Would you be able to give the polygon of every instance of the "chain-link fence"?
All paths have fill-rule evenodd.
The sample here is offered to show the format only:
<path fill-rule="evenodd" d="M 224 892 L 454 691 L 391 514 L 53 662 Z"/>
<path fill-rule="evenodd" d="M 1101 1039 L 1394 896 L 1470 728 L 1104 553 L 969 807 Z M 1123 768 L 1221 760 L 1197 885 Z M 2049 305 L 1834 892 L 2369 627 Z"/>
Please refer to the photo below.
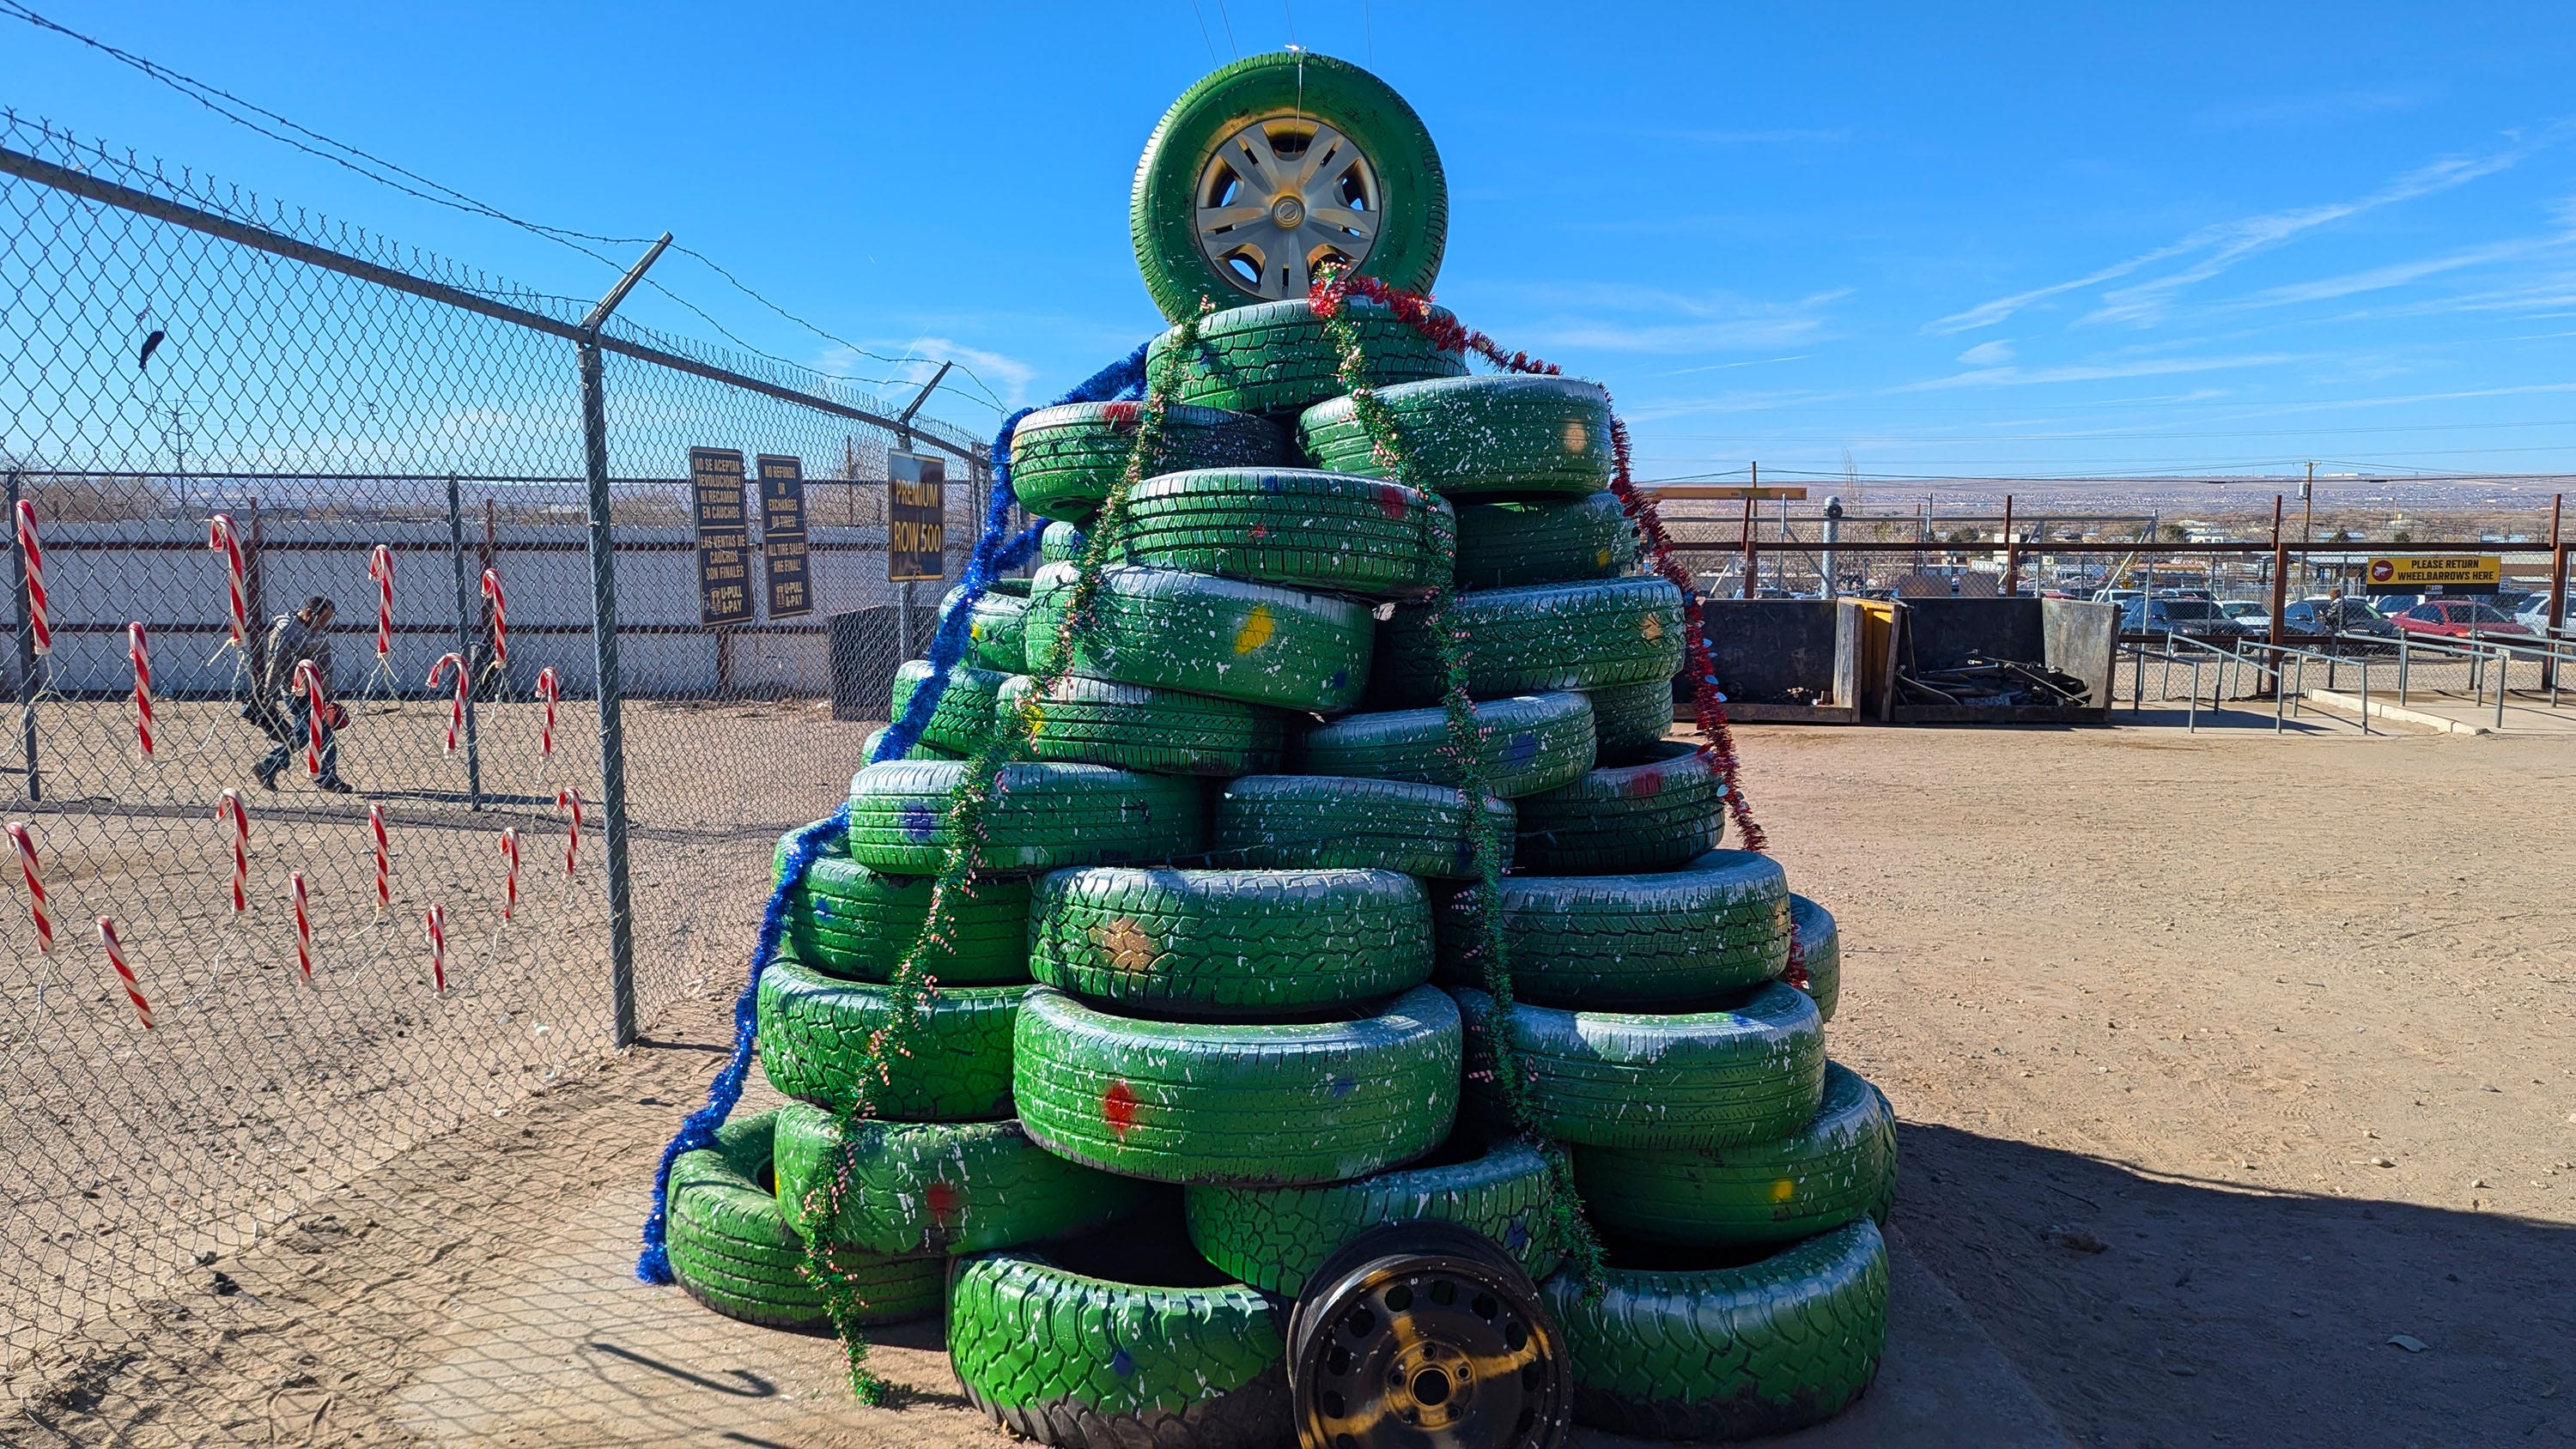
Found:
<path fill-rule="evenodd" d="M 25 873 L 0 919 L 10 961 L 0 986 L 0 1421 L 58 1391 L 178 1284 L 220 1290 L 223 1256 L 340 1182 L 478 1112 L 500 1109 L 738 964 L 774 838 L 842 795 L 902 644 L 927 626 L 886 581 L 884 490 L 889 446 L 937 447 L 950 455 L 949 547 L 971 541 L 983 493 L 980 455 L 963 432 L 892 412 L 822 373 L 714 352 L 613 322 L 585 334 L 586 301 L 547 297 L 11 116 L 0 118 L 0 456 L 20 543 L 0 780 Z M 690 448 L 795 458 L 805 476 L 805 535 L 749 530 L 754 595 L 766 551 L 805 555 L 811 611 L 704 627 Z M 612 928 L 612 836 L 624 836 L 635 942 Z M 605 428 L 585 429 L 582 353 L 596 346 Z M 610 648 L 600 648 L 599 570 L 615 578 Z M 603 720 L 622 707 L 623 753 L 603 747 Z M 99 921 L 133 976 L 129 1001 Z"/>

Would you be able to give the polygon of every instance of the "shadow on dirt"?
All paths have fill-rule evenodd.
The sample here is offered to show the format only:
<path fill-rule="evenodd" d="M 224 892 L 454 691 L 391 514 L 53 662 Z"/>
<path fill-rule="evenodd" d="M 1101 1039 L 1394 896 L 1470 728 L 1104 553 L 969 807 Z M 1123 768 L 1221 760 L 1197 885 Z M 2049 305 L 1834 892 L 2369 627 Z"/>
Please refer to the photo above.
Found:
<path fill-rule="evenodd" d="M 1902 1180 L 1895 1218 L 1909 1243 L 1954 1290 L 2078 1441 L 2119 1446 L 2244 1445 L 2516 1445 L 2576 1442 L 2576 1228 L 2493 1214 L 2342 1197 L 2268 1193 L 2242 1184 L 2158 1177 L 2119 1163 L 1930 1124 L 1900 1128 Z"/>

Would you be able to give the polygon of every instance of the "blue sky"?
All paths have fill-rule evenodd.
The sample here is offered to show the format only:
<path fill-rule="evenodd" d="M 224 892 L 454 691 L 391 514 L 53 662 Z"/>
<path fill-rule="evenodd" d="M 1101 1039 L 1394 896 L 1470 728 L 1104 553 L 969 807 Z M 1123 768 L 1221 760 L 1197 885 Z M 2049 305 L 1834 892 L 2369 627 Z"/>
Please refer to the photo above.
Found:
<path fill-rule="evenodd" d="M 1452 238 L 1438 293 L 1472 324 L 1609 384 L 1637 428 L 1643 472 L 1933 475 L 2287 470 L 2312 457 L 2332 471 L 2576 471 L 2576 22 L 2566 7 L 2112 5 L 1779 7 L 1147 0 L 1106 6 L 319 6 L 42 0 L 34 8 L 532 219 L 617 236 L 672 230 L 774 299 L 877 354 L 959 356 L 979 379 L 932 409 L 982 432 L 1000 405 L 1044 400 L 1159 325 L 1135 274 L 1125 212 L 1137 151 L 1165 105 L 1216 60 L 1293 41 L 1370 65 L 1409 97 L 1436 136 L 1452 187 Z M 587 296 L 611 280 L 600 264 L 500 225 L 427 206 L 252 135 L 68 40 L 0 19 L 0 102 L 540 286 Z M 873 379 L 913 375 L 772 316 L 692 261 L 670 260 L 659 276 L 762 349 Z M 640 318 L 702 336 L 706 326 L 649 293 L 631 307 Z"/>

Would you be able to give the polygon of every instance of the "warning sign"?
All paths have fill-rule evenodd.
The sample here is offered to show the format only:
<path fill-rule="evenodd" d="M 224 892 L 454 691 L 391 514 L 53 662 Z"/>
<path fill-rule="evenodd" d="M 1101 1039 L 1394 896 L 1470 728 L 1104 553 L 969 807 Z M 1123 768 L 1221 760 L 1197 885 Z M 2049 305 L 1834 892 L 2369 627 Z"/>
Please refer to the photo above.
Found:
<path fill-rule="evenodd" d="M 2423 556 L 2376 556 L 2368 559 L 2365 576 L 2366 592 L 2373 594 L 2419 594 L 2437 591 L 2449 594 L 2495 594 L 2501 582 L 2501 558 L 2494 556 Z"/>

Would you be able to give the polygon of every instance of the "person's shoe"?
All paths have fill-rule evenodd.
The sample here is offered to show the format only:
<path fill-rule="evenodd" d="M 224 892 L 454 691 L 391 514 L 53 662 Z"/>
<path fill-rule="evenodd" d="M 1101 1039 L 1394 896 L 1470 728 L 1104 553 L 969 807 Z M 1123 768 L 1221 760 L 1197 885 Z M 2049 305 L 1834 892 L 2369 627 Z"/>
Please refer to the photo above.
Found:
<path fill-rule="evenodd" d="M 254 773 L 258 783 L 263 789 L 274 792 L 277 788 L 277 769 L 255 768 Z"/>
<path fill-rule="evenodd" d="M 336 793 L 353 793 L 353 787 L 345 781 L 335 777 L 316 780 L 317 787 L 325 791 Z"/>

